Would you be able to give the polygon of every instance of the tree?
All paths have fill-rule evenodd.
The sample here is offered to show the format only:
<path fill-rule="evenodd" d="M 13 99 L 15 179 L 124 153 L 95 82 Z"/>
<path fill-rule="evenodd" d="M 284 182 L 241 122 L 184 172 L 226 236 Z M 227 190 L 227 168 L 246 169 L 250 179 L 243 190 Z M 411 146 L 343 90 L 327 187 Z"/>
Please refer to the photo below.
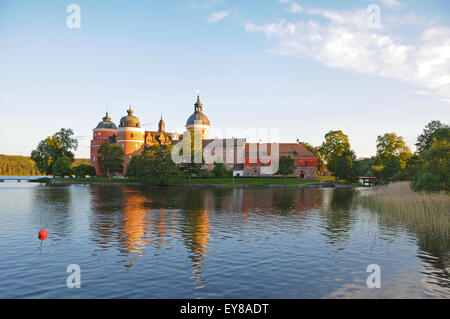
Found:
<path fill-rule="evenodd" d="M 106 142 L 99 147 L 98 154 L 99 154 L 98 159 L 100 171 L 107 174 L 111 179 L 116 173 L 123 173 L 123 169 L 124 153 L 123 149 L 118 145 L 113 145 Z"/>
<path fill-rule="evenodd" d="M 56 176 L 63 178 L 67 176 L 71 177 L 72 172 L 71 167 L 72 160 L 70 158 L 64 157 L 59 157 L 54 164 L 53 169 L 53 175 Z"/>
<path fill-rule="evenodd" d="M 428 144 L 426 148 L 423 148 L 419 156 L 419 168 L 413 179 L 412 188 L 417 191 L 450 191 L 450 187 L 449 183 L 450 179 L 450 146 L 449 142 L 450 138 L 450 128 L 447 126 L 438 129 L 428 137 L 432 144 Z"/>
<path fill-rule="evenodd" d="M 328 165 L 329 170 L 333 173 L 337 180 L 341 179 L 349 182 L 353 182 L 357 181 L 357 178 L 355 166 L 356 154 L 351 150 L 346 150 L 339 155 L 333 158 Z"/>
<path fill-rule="evenodd" d="M 387 161 L 383 167 L 380 173 L 382 183 L 388 183 L 399 179 L 398 176 L 401 170 L 401 162 L 398 156 L 391 156 Z"/>
<path fill-rule="evenodd" d="M 134 155 L 136 156 L 132 156 L 130 162 L 128 163 L 125 176 L 130 177 L 137 177 L 137 168 L 138 164 L 141 159 L 141 156 L 140 156 Z"/>
<path fill-rule="evenodd" d="M 216 178 L 223 178 L 228 176 L 229 174 L 229 173 L 226 168 L 226 165 L 223 163 L 218 162 L 214 162 L 214 164 L 213 173 Z"/>
<path fill-rule="evenodd" d="M 95 168 L 89 165 L 84 164 L 80 164 L 82 165 L 74 166 L 72 169 L 73 174 L 77 177 L 82 178 L 83 178 L 86 176 L 94 176 L 96 175 L 96 171 Z"/>
<path fill-rule="evenodd" d="M 394 133 L 387 133 L 382 136 L 378 136 L 377 141 L 377 155 L 381 163 L 384 167 L 388 163 L 393 156 L 397 157 L 400 162 L 400 167 L 401 169 L 405 168 L 407 160 L 412 155 L 409 149 L 404 140 L 402 136 L 398 136 Z"/>
<path fill-rule="evenodd" d="M 180 172 L 176 165 L 172 160 L 171 155 L 171 146 L 163 147 L 159 145 L 156 145 L 145 151 L 141 156 L 140 159 L 136 161 L 136 176 L 143 179 L 145 183 L 155 182 L 159 185 L 163 186 L 168 184 L 170 178 L 175 177 L 180 175 Z"/>
<path fill-rule="evenodd" d="M 350 150 L 350 145 L 349 140 L 347 135 L 340 130 L 336 131 L 332 131 L 328 132 L 325 136 L 325 141 L 320 148 L 320 152 L 328 166 L 331 161 L 335 161 L 337 157 L 341 156 L 341 154 L 345 152 Z"/>
<path fill-rule="evenodd" d="M 191 140 L 190 143 L 190 159 L 187 161 L 180 164 L 180 169 L 185 175 L 188 179 L 189 184 L 193 175 L 199 174 L 204 164 L 204 159 L 202 149 L 202 141 L 196 141 L 194 138 L 194 132 L 189 130 L 189 135 Z M 196 164 L 195 158 L 201 158 L 201 162 Z M 183 149 L 180 153 L 183 154 Z"/>
<path fill-rule="evenodd" d="M 32 151 L 31 158 L 35 163 L 40 172 L 49 175 L 53 174 L 53 166 L 58 159 L 62 157 L 69 158 L 72 162 L 74 159 L 74 154 L 71 150 L 75 151 L 78 146 L 78 141 L 72 137 L 74 133 L 72 129 L 66 129 L 62 128 L 60 131 L 40 142 L 35 150 Z"/>
<path fill-rule="evenodd" d="M 367 158 L 357 159 L 355 162 L 355 171 L 357 176 L 373 176 L 374 174 L 373 168 L 372 168 L 375 163 L 375 157 L 369 157 L 371 158 Z"/>
<path fill-rule="evenodd" d="M 439 129 L 444 128 L 448 128 L 448 125 L 444 124 L 437 120 L 434 120 L 427 124 L 422 134 L 418 137 L 416 145 L 417 149 L 417 152 L 420 153 L 430 148 L 433 142 L 433 134 Z"/>
<path fill-rule="evenodd" d="M 286 178 L 286 176 L 291 175 L 294 173 L 296 165 L 294 159 L 289 156 L 280 156 L 279 159 L 279 168 L 278 173 Z"/>

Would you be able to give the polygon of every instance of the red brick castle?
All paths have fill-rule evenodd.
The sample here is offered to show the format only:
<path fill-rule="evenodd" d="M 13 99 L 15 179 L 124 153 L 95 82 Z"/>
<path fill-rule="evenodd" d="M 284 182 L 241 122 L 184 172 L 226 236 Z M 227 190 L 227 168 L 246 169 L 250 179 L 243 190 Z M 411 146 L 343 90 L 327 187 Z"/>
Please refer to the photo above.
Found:
<path fill-rule="evenodd" d="M 122 117 L 118 127 L 111 120 L 107 113 L 100 123 L 93 130 L 93 138 L 91 142 L 91 153 L 90 160 L 91 164 L 96 170 L 98 176 L 106 175 L 100 171 L 98 161 L 98 149 L 103 143 L 107 142 L 121 146 L 124 151 L 124 172 L 132 156 L 141 154 L 145 149 L 157 144 L 162 145 L 178 144 L 180 135 L 175 133 L 166 132 L 164 119 L 160 119 L 157 131 L 147 131 L 141 128 L 139 119 L 134 114 L 131 105 L 127 111 L 127 115 Z M 239 138 L 215 140 L 210 138 L 210 122 L 208 118 L 203 112 L 203 106 L 198 95 L 194 108 L 194 112 L 188 119 L 185 126 L 188 131 L 195 131 L 201 134 L 203 147 L 213 142 L 223 144 L 225 162 L 227 169 L 233 171 L 233 176 L 255 176 L 268 175 L 266 168 L 272 163 L 262 160 L 259 155 L 259 151 L 263 144 L 257 143 L 247 143 L 246 138 Z M 279 156 L 290 156 L 294 159 L 296 166 L 294 174 L 300 178 L 317 179 L 317 157 L 308 149 L 300 143 L 277 143 Z M 213 170 L 213 163 L 206 162 L 204 168 Z M 266 151 L 267 155 L 271 155 L 272 145 L 268 144 Z"/>

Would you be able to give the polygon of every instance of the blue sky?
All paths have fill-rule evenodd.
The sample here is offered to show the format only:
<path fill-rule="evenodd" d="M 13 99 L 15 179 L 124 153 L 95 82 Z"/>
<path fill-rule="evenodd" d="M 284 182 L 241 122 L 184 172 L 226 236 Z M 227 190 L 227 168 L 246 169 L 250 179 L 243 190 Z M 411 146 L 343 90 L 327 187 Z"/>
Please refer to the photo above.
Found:
<path fill-rule="evenodd" d="M 0 0 L 0 119 L 0 153 L 28 155 L 40 140 L 64 127 L 73 128 L 80 144 L 75 156 L 87 158 L 92 130 L 104 115 L 107 106 L 113 121 L 118 123 L 130 103 L 146 129 L 155 130 L 162 112 L 167 130 L 181 133 L 186 120 L 193 110 L 197 88 L 213 129 L 242 128 L 278 128 L 281 142 L 295 142 L 297 138 L 319 146 L 328 130 L 342 129 L 349 136 L 352 147 L 360 158 L 376 154 L 376 137 L 390 131 L 403 136 L 412 149 L 418 135 L 429 121 L 436 119 L 449 123 L 450 114 L 450 2 L 445 0 L 417 1 L 392 0 L 368 1 L 218 0 L 143 1 L 16 1 Z M 66 7 L 73 2 L 81 7 L 81 29 L 68 29 Z M 372 4 L 380 5 L 380 28 L 369 28 L 367 7 Z"/>

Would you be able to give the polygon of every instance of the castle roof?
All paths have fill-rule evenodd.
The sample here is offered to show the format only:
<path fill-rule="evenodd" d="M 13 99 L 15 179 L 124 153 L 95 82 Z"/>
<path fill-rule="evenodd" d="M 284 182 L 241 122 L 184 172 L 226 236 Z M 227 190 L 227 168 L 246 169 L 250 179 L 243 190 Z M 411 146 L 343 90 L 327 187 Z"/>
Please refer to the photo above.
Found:
<path fill-rule="evenodd" d="M 110 117 L 109 116 L 107 111 L 105 117 L 103 117 L 102 121 L 98 123 L 98 124 L 95 129 L 117 129 L 117 126 L 112 122 Z"/>
<path fill-rule="evenodd" d="M 294 158 L 303 157 L 307 157 L 316 158 L 316 155 L 311 151 L 299 143 L 278 143 L 278 150 L 280 156 L 290 156 Z M 259 154 L 260 143 L 246 143 L 245 148 L 246 157 L 247 156 L 254 151 L 257 151 Z M 263 149 L 267 151 L 267 155 L 272 155 L 272 148 L 270 143 L 268 143 L 265 149 Z"/>
<path fill-rule="evenodd" d="M 133 116 L 133 111 L 130 104 L 130 106 L 129 109 L 127 111 L 128 115 L 121 118 L 120 122 L 119 127 L 140 127 L 140 123 L 139 119 L 135 116 Z"/>
<path fill-rule="evenodd" d="M 199 95 L 197 97 L 197 102 L 193 105 L 195 106 L 194 111 L 194 112 L 188 119 L 186 123 L 186 125 L 200 124 L 203 125 L 210 125 L 210 122 L 206 115 L 202 112 L 202 107 L 203 105 L 200 100 Z"/>

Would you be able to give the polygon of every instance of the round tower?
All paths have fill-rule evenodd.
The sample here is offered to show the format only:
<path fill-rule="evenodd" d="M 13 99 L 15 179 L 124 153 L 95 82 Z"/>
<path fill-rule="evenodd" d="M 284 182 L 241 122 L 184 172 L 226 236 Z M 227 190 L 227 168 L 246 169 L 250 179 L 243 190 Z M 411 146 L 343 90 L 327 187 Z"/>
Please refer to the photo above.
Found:
<path fill-rule="evenodd" d="M 145 131 L 140 127 L 140 123 L 139 119 L 135 116 L 133 116 L 133 111 L 130 104 L 129 110 L 128 108 L 127 113 L 129 114 L 121 118 L 118 130 L 117 144 L 123 148 L 125 154 L 124 161 L 124 172 L 126 172 L 126 167 L 128 163 L 133 155 L 139 155 L 143 148 L 145 136 Z"/>
<path fill-rule="evenodd" d="M 190 131 L 197 131 L 197 130 L 201 132 L 202 139 L 209 139 L 210 137 L 210 124 L 209 120 L 202 110 L 203 105 L 200 100 L 199 95 L 197 97 L 197 101 L 194 105 L 194 112 L 188 119 L 186 125 L 186 129 Z"/>
<path fill-rule="evenodd" d="M 101 145 L 107 142 L 114 143 L 117 135 L 117 126 L 112 122 L 109 116 L 107 111 L 106 114 L 103 118 L 93 130 L 93 138 L 91 141 L 91 150 L 90 163 L 96 170 L 97 177 L 106 175 L 100 171 L 98 161 L 98 150 Z"/>

